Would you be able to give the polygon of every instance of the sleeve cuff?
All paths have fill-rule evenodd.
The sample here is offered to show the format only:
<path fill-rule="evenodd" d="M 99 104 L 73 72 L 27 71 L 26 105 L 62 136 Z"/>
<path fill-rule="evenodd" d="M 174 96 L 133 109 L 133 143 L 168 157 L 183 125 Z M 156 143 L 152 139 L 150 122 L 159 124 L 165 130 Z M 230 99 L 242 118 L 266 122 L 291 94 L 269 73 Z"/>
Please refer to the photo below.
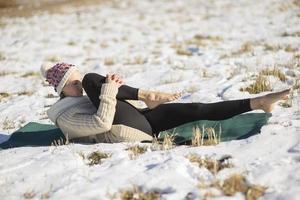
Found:
<path fill-rule="evenodd" d="M 100 95 L 101 95 L 104 94 L 102 95 L 116 96 L 118 92 L 118 89 L 117 84 L 111 83 L 103 83 L 101 88 L 101 92 Z"/>

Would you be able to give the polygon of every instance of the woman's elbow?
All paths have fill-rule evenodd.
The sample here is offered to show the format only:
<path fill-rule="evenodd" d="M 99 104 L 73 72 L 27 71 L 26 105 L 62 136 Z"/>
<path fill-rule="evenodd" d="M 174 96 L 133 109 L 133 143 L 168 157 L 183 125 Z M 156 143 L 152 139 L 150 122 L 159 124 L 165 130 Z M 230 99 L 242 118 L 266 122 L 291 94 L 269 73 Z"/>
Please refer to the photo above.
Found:
<path fill-rule="evenodd" d="M 102 128 L 104 132 L 111 130 L 112 126 L 112 123 L 103 123 L 101 126 L 101 130 Z"/>

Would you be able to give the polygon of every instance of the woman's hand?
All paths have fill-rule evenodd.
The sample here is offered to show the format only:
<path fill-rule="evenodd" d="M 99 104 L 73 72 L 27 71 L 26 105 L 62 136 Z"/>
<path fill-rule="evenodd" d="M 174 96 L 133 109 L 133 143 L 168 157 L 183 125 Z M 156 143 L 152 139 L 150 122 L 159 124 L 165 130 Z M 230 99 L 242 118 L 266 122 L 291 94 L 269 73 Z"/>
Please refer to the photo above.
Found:
<path fill-rule="evenodd" d="M 106 77 L 106 83 L 113 83 L 117 84 L 118 88 L 124 84 L 123 80 L 122 79 L 119 75 L 115 74 L 109 75 L 111 74 L 107 74 Z"/>

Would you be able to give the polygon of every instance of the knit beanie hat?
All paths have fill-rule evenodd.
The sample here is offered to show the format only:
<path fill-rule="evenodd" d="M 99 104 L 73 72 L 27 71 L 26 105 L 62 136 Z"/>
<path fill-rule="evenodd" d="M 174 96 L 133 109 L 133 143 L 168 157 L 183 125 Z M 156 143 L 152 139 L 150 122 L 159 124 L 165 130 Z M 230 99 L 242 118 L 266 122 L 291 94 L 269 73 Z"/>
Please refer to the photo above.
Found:
<path fill-rule="evenodd" d="M 41 67 L 41 74 L 45 77 L 47 82 L 48 82 L 53 86 L 55 90 L 58 94 L 59 95 L 61 94 L 62 90 L 66 83 L 68 79 L 72 74 L 75 70 L 79 71 L 77 67 L 74 66 L 76 65 L 65 63 L 58 63 L 53 66 L 50 62 L 45 62 L 47 63 L 43 63 Z"/>

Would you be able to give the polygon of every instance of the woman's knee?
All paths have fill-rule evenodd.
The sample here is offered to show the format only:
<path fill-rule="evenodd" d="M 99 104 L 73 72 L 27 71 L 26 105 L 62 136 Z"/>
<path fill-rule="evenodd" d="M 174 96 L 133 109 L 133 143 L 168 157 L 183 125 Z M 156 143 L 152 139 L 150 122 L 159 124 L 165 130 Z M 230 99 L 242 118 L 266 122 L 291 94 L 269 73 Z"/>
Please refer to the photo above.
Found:
<path fill-rule="evenodd" d="M 82 85 L 84 89 L 86 89 L 90 87 L 97 86 L 97 84 L 103 84 L 101 83 L 105 82 L 105 77 L 100 75 L 96 73 L 88 73 L 86 74 L 85 74 L 82 80 Z"/>

